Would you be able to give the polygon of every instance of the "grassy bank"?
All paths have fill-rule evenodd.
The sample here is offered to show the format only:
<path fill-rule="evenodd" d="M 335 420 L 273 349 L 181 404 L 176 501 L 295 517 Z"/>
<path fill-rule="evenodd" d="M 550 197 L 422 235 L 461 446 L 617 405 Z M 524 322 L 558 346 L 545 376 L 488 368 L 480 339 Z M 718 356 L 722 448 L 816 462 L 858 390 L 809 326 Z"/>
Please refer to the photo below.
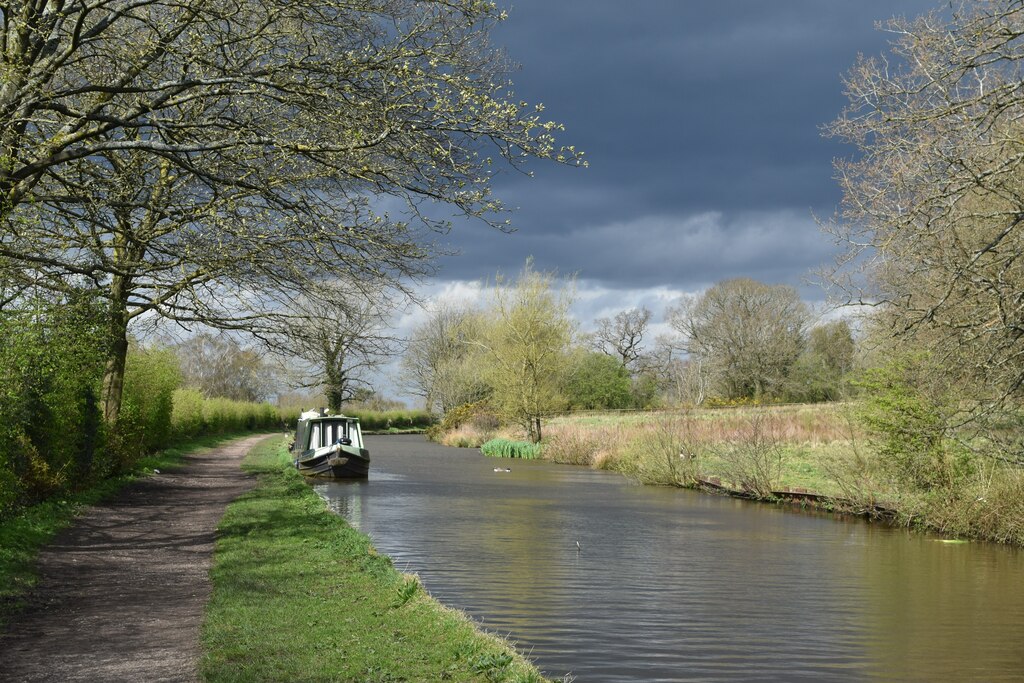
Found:
<path fill-rule="evenodd" d="M 911 485 L 880 455 L 874 441 L 857 426 L 853 405 L 821 405 L 574 416 L 555 418 L 547 425 L 543 457 L 559 462 L 590 466 L 621 472 L 643 483 L 695 487 L 710 480 L 748 497 L 770 500 L 787 491 L 808 491 L 828 496 L 825 506 L 841 511 L 874 514 L 881 511 L 895 523 L 929 529 L 946 534 L 1024 546 L 1024 470 L 990 459 L 976 458 L 949 483 L 927 489 Z"/>
<path fill-rule="evenodd" d="M 230 505 L 220 525 L 213 572 L 214 590 L 203 631 L 203 676 L 209 681 L 543 681 L 539 673 L 506 642 L 478 631 L 470 620 L 430 599 L 414 577 L 397 572 L 389 558 L 378 555 L 367 538 L 331 512 L 291 467 L 282 442 L 272 438 L 251 451 L 243 466 L 260 475 L 258 487 Z"/>
<path fill-rule="evenodd" d="M 6 622 L 10 615 L 20 607 L 24 597 L 37 582 L 36 559 L 39 552 L 58 532 L 72 524 L 76 516 L 84 507 L 95 504 L 111 496 L 137 477 L 151 474 L 154 469 L 165 469 L 178 465 L 185 456 L 214 448 L 238 435 L 216 435 L 192 440 L 140 460 L 132 473 L 106 480 L 88 489 L 50 500 L 23 510 L 0 525 L 0 625 Z"/>

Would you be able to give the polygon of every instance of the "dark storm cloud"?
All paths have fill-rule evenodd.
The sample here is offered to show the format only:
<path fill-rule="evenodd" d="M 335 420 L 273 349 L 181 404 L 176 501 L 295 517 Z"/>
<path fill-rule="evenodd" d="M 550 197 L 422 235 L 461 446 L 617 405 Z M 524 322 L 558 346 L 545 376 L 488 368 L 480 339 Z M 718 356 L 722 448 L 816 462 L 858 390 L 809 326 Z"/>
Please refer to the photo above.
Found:
<path fill-rule="evenodd" d="M 829 215 L 839 198 L 830 167 L 832 158 L 852 151 L 820 135 L 820 127 L 838 114 L 844 104 L 841 76 L 860 54 L 884 52 L 888 36 L 874 29 L 874 22 L 896 14 L 919 15 L 933 5 L 922 0 L 883 3 L 810 0 L 640 1 L 626 4 L 615 0 L 514 0 L 509 8 L 510 18 L 492 37 L 522 68 L 512 73 L 518 97 L 547 105 L 545 113 L 567 125 L 562 140 L 584 150 L 592 166 L 582 170 L 535 163 L 533 180 L 506 172 L 496 182 L 496 194 L 515 208 L 516 234 L 503 235 L 476 225 L 457 225 L 449 239 L 464 255 L 443 260 L 442 278 L 470 280 L 519 269 L 526 256 L 534 254 L 542 267 L 581 272 L 588 279 L 613 287 L 673 286 L 693 289 L 736 274 L 796 284 L 807 271 L 829 258 L 830 248 L 811 220 L 812 211 Z"/>

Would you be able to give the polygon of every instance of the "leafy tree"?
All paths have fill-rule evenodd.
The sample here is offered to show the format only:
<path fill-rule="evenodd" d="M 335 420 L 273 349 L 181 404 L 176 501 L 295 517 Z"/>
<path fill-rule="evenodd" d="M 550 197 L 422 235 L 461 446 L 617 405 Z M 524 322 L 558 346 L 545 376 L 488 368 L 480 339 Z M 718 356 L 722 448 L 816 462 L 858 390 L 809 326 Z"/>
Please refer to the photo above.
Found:
<path fill-rule="evenodd" d="M 877 308 L 876 321 L 895 342 L 897 350 L 928 350 L 938 371 L 971 383 L 974 405 L 993 406 L 1007 400 L 1018 405 L 1024 386 L 1024 308 L 1020 294 L 1024 291 L 1024 139 L 1021 135 L 1024 95 L 1020 86 L 1024 52 L 1024 7 L 1014 0 L 985 0 L 959 4 L 953 12 L 889 21 L 885 27 L 894 37 L 891 57 L 860 59 L 845 78 L 850 103 L 828 130 L 834 136 L 857 145 L 861 153 L 856 159 L 836 161 L 836 171 L 844 196 L 841 213 L 827 227 L 847 249 L 831 279 L 848 301 L 869 303 Z"/>
<path fill-rule="evenodd" d="M 312 0 L 219 1 L 187 0 L 170 5 L 156 0 L 114 0 L 102 3 L 47 3 L 19 0 L 2 7 L 4 84 L 0 87 L 0 258 L 36 271 L 37 280 L 59 291 L 87 284 L 107 298 L 107 358 L 102 401 L 107 421 L 116 421 L 121 405 L 130 326 L 160 318 L 267 336 L 282 325 L 277 313 L 301 292 L 315 296 L 317 283 L 337 272 L 355 278 L 370 275 L 396 278 L 424 272 L 428 252 L 415 226 L 375 211 L 382 197 L 397 198 L 423 227 L 445 227 L 418 210 L 422 201 L 441 201 L 470 216 L 490 217 L 503 208 L 489 193 L 491 155 L 516 164 L 531 156 L 577 161 L 574 150 L 555 150 L 552 134 L 558 127 L 516 101 L 502 77 L 505 62 L 487 44 L 488 29 L 503 16 L 492 3 L 475 0 L 362 0 L 333 8 Z"/>
<path fill-rule="evenodd" d="M 790 370 L 786 388 L 786 393 L 791 400 L 808 402 L 831 401 L 839 399 L 842 395 L 844 378 L 853 368 L 855 345 L 853 335 L 848 323 L 844 320 L 837 320 L 811 328 L 805 349 Z"/>
<path fill-rule="evenodd" d="M 471 340 L 480 352 L 480 367 L 492 390 L 492 402 L 505 418 L 523 427 L 532 442 L 540 442 L 542 435 L 541 419 L 563 405 L 561 382 L 574 329 L 568 310 L 572 300 L 568 290 L 554 291 L 555 275 L 534 270 L 530 259 L 514 283 L 507 283 L 499 277 L 493 289 L 491 305 L 486 314 L 489 320 L 480 338 Z"/>
<path fill-rule="evenodd" d="M 744 277 L 718 283 L 699 296 L 688 299 L 669 312 L 669 323 L 681 335 L 684 348 L 697 363 L 707 368 L 719 392 L 729 398 L 760 398 L 779 394 L 791 367 L 802 351 L 805 331 L 809 321 L 809 312 L 794 288 L 782 285 L 768 285 Z"/>
<path fill-rule="evenodd" d="M 563 390 L 570 407 L 588 409 L 621 409 L 630 407 L 633 403 L 632 385 L 629 373 L 619 360 L 605 353 L 589 351 L 581 351 L 576 354 L 569 366 Z"/>

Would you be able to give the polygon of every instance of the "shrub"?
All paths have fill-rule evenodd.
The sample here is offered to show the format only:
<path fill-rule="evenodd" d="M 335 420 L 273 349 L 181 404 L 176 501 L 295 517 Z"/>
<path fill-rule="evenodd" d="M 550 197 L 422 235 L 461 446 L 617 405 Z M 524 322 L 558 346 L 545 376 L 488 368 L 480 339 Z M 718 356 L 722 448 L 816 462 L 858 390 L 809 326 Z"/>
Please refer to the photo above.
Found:
<path fill-rule="evenodd" d="M 925 490 L 952 485 L 971 473 L 972 464 L 969 456 L 963 449 L 955 447 L 949 438 L 951 414 L 958 409 L 957 401 L 944 386 L 934 386 L 933 379 L 936 375 L 927 356 L 921 354 L 901 357 L 882 367 L 868 370 L 856 384 L 864 391 L 859 417 L 868 430 L 883 466 L 895 479 L 916 489 Z"/>
<path fill-rule="evenodd" d="M 714 452 L 722 461 L 724 475 L 741 489 L 762 497 L 770 497 L 779 484 L 782 472 L 784 449 L 779 433 L 777 421 L 771 415 L 763 413 L 753 413 L 747 419 L 733 441 L 724 443 L 715 447 Z"/>
<path fill-rule="evenodd" d="M 197 389 L 191 388 L 180 388 L 173 393 L 172 430 L 176 438 L 185 439 L 193 437 L 203 433 L 206 427 L 203 408 L 205 399 L 201 392 Z"/>
<path fill-rule="evenodd" d="M 127 359 L 122 407 L 118 420 L 118 429 L 124 442 L 121 446 L 126 452 L 151 453 L 171 443 L 174 393 L 181 381 L 177 358 L 171 350 L 136 348 L 131 349 Z"/>
<path fill-rule="evenodd" d="M 445 434 L 456 429 L 480 414 L 492 414 L 488 404 L 483 401 L 461 405 L 448 411 L 443 417 L 441 421 L 428 428 L 427 433 L 428 438 L 433 441 L 441 442 Z"/>
<path fill-rule="evenodd" d="M 569 370 L 563 387 L 563 391 L 571 407 L 586 409 L 619 409 L 631 407 L 633 402 L 631 377 L 627 369 L 615 358 L 600 352 L 585 352 L 576 359 Z"/>
<path fill-rule="evenodd" d="M 59 302 L 27 297 L 11 304 L 0 311 L 0 518 L 56 492 L 86 483 L 95 476 L 94 469 L 101 444 L 101 431 L 96 395 L 103 369 L 101 316 L 96 302 L 85 296 L 72 296 Z"/>
<path fill-rule="evenodd" d="M 687 486 L 696 483 L 704 447 L 692 431 L 692 421 L 687 417 L 673 417 L 647 424 L 639 431 L 626 449 L 623 472 L 642 483 L 678 486 Z"/>
<path fill-rule="evenodd" d="M 529 442 L 499 438 L 485 442 L 480 448 L 481 452 L 485 455 L 491 457 L 501 457 L 527 459 L 536 459 L 540 457 L 541 453 L 541 445 Z"/>

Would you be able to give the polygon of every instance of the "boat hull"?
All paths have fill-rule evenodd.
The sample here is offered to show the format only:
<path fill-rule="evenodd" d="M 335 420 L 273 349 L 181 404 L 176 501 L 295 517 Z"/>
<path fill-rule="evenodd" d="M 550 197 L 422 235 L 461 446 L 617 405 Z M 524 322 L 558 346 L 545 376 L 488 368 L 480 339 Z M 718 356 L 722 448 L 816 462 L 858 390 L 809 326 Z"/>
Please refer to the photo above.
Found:
<path fill-rule="evenodd" d="M 364 449 L 341 447 L 319 455 L 313 454 L 295 459 L 295 465 L 300 474 L 308 477 L 345 479 L 350 478 L 368 478 L 370 460 L 368 451 Z"/>

